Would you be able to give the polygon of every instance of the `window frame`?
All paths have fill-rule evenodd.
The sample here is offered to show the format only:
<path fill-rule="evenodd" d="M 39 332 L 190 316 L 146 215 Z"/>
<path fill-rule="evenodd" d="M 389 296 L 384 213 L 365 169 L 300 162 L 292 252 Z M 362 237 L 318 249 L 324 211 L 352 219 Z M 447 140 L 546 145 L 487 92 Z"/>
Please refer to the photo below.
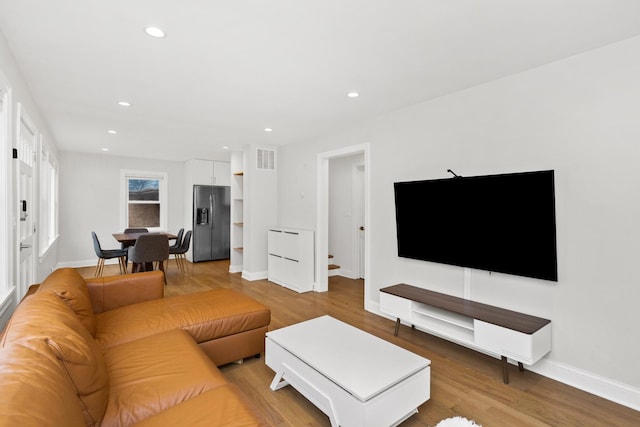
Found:
<path fill-rule="evenodd" d="M 121 194 L 121 211 L 120 224 L 122 230 L 129 228 L 128 219 L 129 215 L 128 183 L 130 179 L 138 179 L 159 180 L 159 195 L 160 215 L 160 223 L 158 227 L 146 227 L 151 232 L 166 231 L 168 222 L 168 208 L 167 204 L 168 182 L 168 174 L 165 172 L 150 171 L 130 170 L 121 170 L 121 178 L 120 182 Z M 142 203 L 133 203 L 137 205 Z"/>
<path fill-rule="evenodd" d="M 14 259 L 11 250 L 13 241 L 12 236 L 11 219 L 13 215 L 11 208 L 13 204 L 13 192 L 11 187 L 14 170 L 10 162 L 10 153 L 12 146 L 12 130 L 11 125 L 13 108 L 12 91 L 4 75 L 0 70 L 0 145 L 2 149 L 0 155 L 0 186 L 2 190 L 0 196 L 0 224 L 2 224 L 2 230 L 0 238 L 0 328 L 7 315 L 8 304 L 10 304 L 16 288 L 15 283 L 13 263 Z"/>
<path fill-rule="evenodd" d="M 41 261 L 46 256 L 48 251 L 52 247 L 59 236 L 58 229 L 58 178 L 59 170 L 57 160 L 52 151 L 44 139 L 40 134 L 40 143 L 38 169 L 40 215 L 38 221 L 39 256 Z"/>

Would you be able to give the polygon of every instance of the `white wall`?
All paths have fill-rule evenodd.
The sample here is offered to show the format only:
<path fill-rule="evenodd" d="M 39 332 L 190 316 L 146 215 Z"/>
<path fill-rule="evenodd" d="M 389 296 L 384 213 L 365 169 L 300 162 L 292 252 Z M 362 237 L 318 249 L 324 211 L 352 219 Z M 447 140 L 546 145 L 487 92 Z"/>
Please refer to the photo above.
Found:
<path fill-rule="evenodd" d="M 243 239 L 244 243 L 242 277 L 248 280 L 266 279 L 268 274 L 268 243 L 267 238 L 268 228 L 278 225 L 284 225 L 277 223 L 277 186 L 280 163 L 276 152 L 275 165 L 275 170 L 257 169 L 257 149 L 264 149 L 275 150 L 275 147 L 264 145 L 259 146 L 251 145 L 246 148 L 248 154 L 244 168 L 244 192 Z"/>
<path fill-rule="evenodd" d="M 17 211 L 12 207 L 17 206 L 17 195 L 15 191 L 15 160 L 10 159 L 11 155 L 11 149 L 16 147 L 18 111 L 18 104 L 20 104 L 48 145 L 53 155 L 57 157 L 57 144 L 50 131 L 47 123 L 42 117 L 33 99 L 29 88 L 3 36 L 0 32 L 0 80 L 9 87 L 11 97 L 10 102 L 9 132 L 10 138 L 9 147 L 2 147 L 8 157 L 7 165 L 2 165 L 2 172 L 6 176 L 8 183 L 8 207 L 3 206 L 2 209 L 7 209 L 9 218 L 8 224 L 3 224 L 2 232 L 9 236 L 9 245 L 6 255 L 6 259 L 0 260 L 9 267 L 8 281 L 12 287 L 17 282 L 16 273 L 12 254 L 17 246 L 16 227 L 16 217 Z M 39 281 L 48 275 L 57 258 L 57 248 L 55 244 L 47 254 L 46 258 L 39 262 L 36 268 L 36 280 Z M 39 195 L 38 183 L 36 179 L 36 195 Z M 3 284 L 0 288 L 0 300 L 2 295 Z M 37 214 L 38 210 L 34 209 L 33 214 Z M 38 253 L 39 247 L 33 252 Z"/>
<path fill-rule="evenodd" d="M 60 217 L 59 266 L 80 266 L 95 265 L 97 261 L 92 242 L 91 231 L 95 231 L 103 248 L 116 248 L 120 245 L 111 235 L 122 230 L 120 223 L 121 195 L 121 170 L 135 170 L 167 173 L 168 187 L 168 231 L 175 233 L 185 223 L 184 212 L 185 171 L 183 162 L 152 160 L 113 156 L 106 154 L 89 154 L 61 151 L 59 155 L 60 165 Z"/>
<path fill-rule="evenodd" d="M 473 270 L 471 281 L 472 299 L 552 319 L 552 352 L 534 370 L 640 410 L 640 370 L 636 369 L 640 354 L 640 340 L 636 340 L 637 310 L 640 293 L 635 267 L 640 259 L 640 122 L 638 115 L 640 100 L 640 36 L 628 40 L 379 117 L 327 138 L 280 148 L 279 195 L 279 218 L 282 223 L 294 222 L 301 226 L 313 226 L 315 219 L 316 158 L 318 153 L 365 142 L 370 142 L 370 275 L 366 282 L 369 299 L 364 303 L 368 310 L 377 311 L 379 288 L 403 282 L 461 296 L 464 272 L 461 268 L 399 258 L 396 254 L 393 181 L 449 177 L 449 168 L 464 176 L 548 169 L 556 170 L 556 196 L 559 278 L 557 283 Z M 304 201 L 297 196 L 302 187 L 307 192 Z"/>

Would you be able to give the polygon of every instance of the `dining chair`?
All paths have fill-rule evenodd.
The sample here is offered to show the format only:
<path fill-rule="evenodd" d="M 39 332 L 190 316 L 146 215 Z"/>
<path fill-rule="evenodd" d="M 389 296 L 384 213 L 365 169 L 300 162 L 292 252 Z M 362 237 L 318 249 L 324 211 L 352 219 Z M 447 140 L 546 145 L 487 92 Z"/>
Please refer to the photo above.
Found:
<path fill-rule="evenodd" d="M 163 233 L 148 233 L 138 237 L 134 245 L 128 248 L 128 260 L 132 262 L 132 272 L 145 271 L 154 270 L 153 263 L 157 263 L 158 269 L 165 273 L 164 280 L 166 285 L 166 275 L 164 267 L 164 261 L 168 261 L 169 257 L 169 245 L 167 235 Z"/>
<path fill-rule="evenodd" d="M 101 245 L 97 236 L 95 232 L 91 231 L 95 253 L 98 258 L 98 262 L 96 267 L 95 276 L 100 277 L 103 275 L 104 263 L 106 259 L 113 259 L 118 258 L 119 265 L 121 273 L 126 274 L 127 265 L 126 262 L 127 249 L 102 249 Z"/>
<path fill-rule="evenodd" d="M 173 245 L 170 245 L 170 252 L 172 249 L 175 250 L 180 249 L 181 246 L 184 233 L 184 228 L 180 228 L 176 236 L 176 237 L 175 241 Z"/>
<path fill-rule="evenodd" d="M 125 234 L 136 233 L 147 233 L 150 231 L 146 228 L 126 228 L 123 233 Z M 125 242 L 121 243 L 121 249 L 125 249 L 133 245 L 130 243 L 123 243 Z"/>
<path fill-rule="evenodd" d="M 170 254 L 174 255 L 175 260 L 178 267 L 181 272 L 186 272 L 187 267 L 186 262 L 186 258 L 185 254 L 189 251 L 190 242 L 192 234 L 192 230 L 190 230 L 185 233 L 179 248 L 171 247 L 170 250 Z"/>

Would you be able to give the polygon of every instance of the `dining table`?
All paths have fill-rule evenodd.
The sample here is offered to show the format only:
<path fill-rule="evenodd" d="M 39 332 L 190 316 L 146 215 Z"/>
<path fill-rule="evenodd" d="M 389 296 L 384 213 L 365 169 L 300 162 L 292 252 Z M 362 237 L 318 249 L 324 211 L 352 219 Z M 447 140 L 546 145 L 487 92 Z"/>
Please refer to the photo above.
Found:
<path fill-rule="evenodd" d="M 112 233 L 113 237 L 119 242 L 126 246 L 130 246 L 134 245 L 138 237 L 145 234 L 150 234 L 148 233 Z M 166 234 L 169 240 L 175 240 L 177 237 L 177 235 L 171 233 L 161 232 L 159 234 Z"/>
<path fill-rule="evenodd" d="M 122 244 L 123 249 L 124 248 L 135 245 L 135 243 L 138 237 L 145 234 L 150 234 L 150 232 L 143 232 L 141 233 L 114 233 L 112 234 L 115 239 Z M 177 235 L 171 233 L 165 232 L 155 232 L 155 234 L 166 234 L 169 241 L 170 240 L 175 240 L 177 237 Z M 147 263 L 145 266 L 145 271 L 149 271 L 153 270 L 153 263 Z M 128 257 L 125 257 L 126 261 L 125 261 L 128 265 Z"/>

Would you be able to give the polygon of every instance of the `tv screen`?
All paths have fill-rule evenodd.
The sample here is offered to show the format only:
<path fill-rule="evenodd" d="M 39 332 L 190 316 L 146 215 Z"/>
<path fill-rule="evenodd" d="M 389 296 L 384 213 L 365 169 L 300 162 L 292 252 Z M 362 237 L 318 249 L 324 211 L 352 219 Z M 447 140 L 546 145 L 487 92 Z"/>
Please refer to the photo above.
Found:
<path fill-rule="evenodd" d="M 554 170 L 468 177 L 462 177 L 394 183 L 398 256 L 403 257 L 553 281 L 557 281 L 557 264 L 554 177 Z"/>

